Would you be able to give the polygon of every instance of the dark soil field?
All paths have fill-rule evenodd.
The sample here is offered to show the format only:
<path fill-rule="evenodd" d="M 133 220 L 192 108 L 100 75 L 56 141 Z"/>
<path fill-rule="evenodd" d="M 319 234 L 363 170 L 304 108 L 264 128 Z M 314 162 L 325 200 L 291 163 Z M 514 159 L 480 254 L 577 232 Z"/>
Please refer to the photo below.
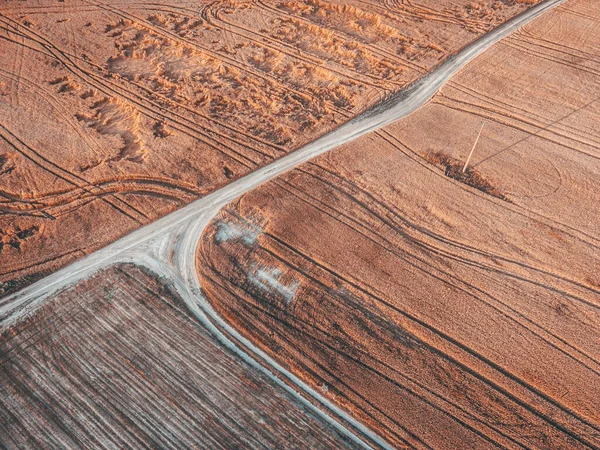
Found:
<path fill-rule="evenodd" d="M 410 2 L 380 1 L 183 1 L 177 0 L 143 3 L 132 0 L 3 0 L 0 4 L 0 288 L 1 297 L 53 271 L 295 149 L 338 126 L 423 75 L 460 48 L 531 5 L 533 0 L 454 0 Z"/>
<path fill-rule="evenodd" d="M 520 30 L 461 71 L 426 107 L 394 124 L 333 151 L 249 193 L 224 209 L 206 232 L 198 252 L 198 268 L 203 287 L 218 312 L 272 356 L 398 447 L 454 449 L 493 448 L 577 449 L 600 447 L 600 202 L 600 130 L 597 120 L 600 113 L 600 10 L 594 0 L 571 0 Z M 486 124 L 467 172 L 461 170 L 484 120 Z"/>
<path fill-rule="evenodd" d="M 300 406 L 264 375 L 241 361 L 227 350 L 189 314 L 179 298 L 157 279 L 135 266 L 124 265 L 110 268 L 47 301 L 44 307 L 28 320 L 7 331 L 0 339 L 0 447 L 26 449 L 79 448 L 190 448 L 201 449 L 268 448 L 325 449 L 356 448 L 325 423 Z"/>

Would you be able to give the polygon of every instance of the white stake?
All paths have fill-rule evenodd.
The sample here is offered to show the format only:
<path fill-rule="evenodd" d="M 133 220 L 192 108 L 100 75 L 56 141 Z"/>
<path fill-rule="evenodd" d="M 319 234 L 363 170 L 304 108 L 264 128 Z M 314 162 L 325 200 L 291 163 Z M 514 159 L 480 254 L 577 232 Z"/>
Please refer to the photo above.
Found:
<path fill-rule="evenodd" d="M 483 122 L 480 129 L 476 139 L 470 152 L 468 157 L 462 170 L 463 174 L 465 172 L 472 156 L 477 144 L 480 137 L 485 124 L 485 122 Z"/>

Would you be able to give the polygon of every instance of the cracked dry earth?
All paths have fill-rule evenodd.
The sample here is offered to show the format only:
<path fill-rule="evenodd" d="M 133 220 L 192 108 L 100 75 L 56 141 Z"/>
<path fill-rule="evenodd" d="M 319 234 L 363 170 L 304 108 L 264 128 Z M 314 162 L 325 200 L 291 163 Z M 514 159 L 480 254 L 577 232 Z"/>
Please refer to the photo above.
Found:
<path fill-rule="evenodd" d="M 1 240 L 0 295 L 6 295 L 152 221 L 315 139 L 410 83 L 479 36 L 537 2 L 529 0 L 456 0 L 409 2 L 357 1 L 171 1 L 157 2 L 74 0 L 3 0 L 0 5 L 0 231 Z"/>

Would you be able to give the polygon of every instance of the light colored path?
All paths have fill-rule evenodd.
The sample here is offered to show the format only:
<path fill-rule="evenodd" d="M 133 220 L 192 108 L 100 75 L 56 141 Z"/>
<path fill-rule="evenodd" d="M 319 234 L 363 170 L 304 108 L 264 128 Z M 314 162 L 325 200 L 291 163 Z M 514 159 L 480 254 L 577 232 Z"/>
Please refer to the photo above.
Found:
<path fill-rule="evenodd" d="M 130 262 L 147 267 L 157 274 L 170 280 L 182 298 L 201 323 L 212 331 L 228 347 L 249 363 L 265 372 L 284 388 L 328 420 L 338 429 L 360 441 L 367 447 L 374 446 L 389 448 L 381 439 L 274 361 L 220 318 L 203 296 L 195 265 L 197 247 L 203 230 L 222 207 L 236 198 L 304 162 L 410 114 L 422 106 L 460 69 L 496 42 L 565 0 L 546 0 L 480 38 L 412 85 L 332 132 L 286 156 L 148 225 L 143 227 L 12 295 L 0 300 L 0 331 L 34 311 L 48 297 L 72 285 L 105 267 L 120 262 Z"/>

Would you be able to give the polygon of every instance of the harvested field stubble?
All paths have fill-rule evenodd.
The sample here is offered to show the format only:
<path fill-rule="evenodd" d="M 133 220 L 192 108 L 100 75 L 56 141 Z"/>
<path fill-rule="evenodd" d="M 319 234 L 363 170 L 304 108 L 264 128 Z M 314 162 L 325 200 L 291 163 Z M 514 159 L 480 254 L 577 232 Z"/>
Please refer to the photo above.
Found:
<path fill-rule="evenodd" d="M 227 350 L 191 316 L 181 301 L 170 289 L 144 270 L 127 265 L 110 268 L 49 300 L 35 315 L 5 332 L 0 338 L 0 441 L 4 448 L 191 448 L 214 449 L 249 448 L 358 448 L 293 400 L 262 373 L 242 362 L 240 358 Z"/>
<path fill-rule="evenodd" d="M 571 0 L 523 28 L 460 72 L 428 105 L 405 119 L 309 162 L 250 193 L 226 207 L 205 232 L 197 256 L 202 286 L 219 313 L 269 354 L 397 446 L 421 448 L 596 448 L 600 446 L 600 334 L 600 220 L 599 110 L 600 86 L 600 10 L 594 0 Z M 487 123 L 466 174 L 461 170 L 484 118 Z"/>
<path fill-rule="evenodd" d="M 142 4 L 131 1 L 109 2 L 64 0 L 6 0 L 0 4 L 0 188 L 0 228 L 2 232 L 0 295 L 4 295 L 215 189 L 297 148 L 336 127 L 422 75 L 485 32 L 525 9 L 531 2 L 509 2 L 497 0 L 455 0 L 411 2 L 323 1 L 215 1 L 193 5 L 178 1 Z M 27 239 L 15 241 L 11 234 L 36 229 Z"/>

